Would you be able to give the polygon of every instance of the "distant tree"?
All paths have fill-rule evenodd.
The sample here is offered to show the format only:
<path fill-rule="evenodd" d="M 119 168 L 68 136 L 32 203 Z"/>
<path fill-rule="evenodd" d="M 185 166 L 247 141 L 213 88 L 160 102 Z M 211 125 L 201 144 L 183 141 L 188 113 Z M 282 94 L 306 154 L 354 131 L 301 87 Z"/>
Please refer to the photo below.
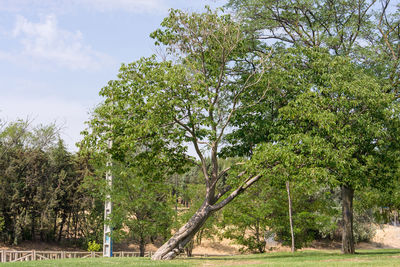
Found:
<path fill-rule="evenodd" d="M 38 227 L 37 222 L 40 221 L 42 208 L 46 203 L 46 198 L 47 186 L 49 186 L 49 163 L 46 149 L 52 146 L 53 139 L 56 135 L 57 131 L 55 125 L 44 126 L 42 125 L 32 128 L 28 121 L 18 121 L 7 124 L 0 134 L 1 150 L 0 154 L 3 174 L 1 175 L 2 191 L 1 209 L 6 224 L 7 240 L 16 244 L 23 239 L 35 239 Z"/>
<path fill-rule="evenodd" d="M 98 243 L 102 243 L 103 239 L 104 215 L 104 198 L 99 193 L 96 187 L 89 181 L 104 180 L 104 177 L 97 174 L 95 170 L 95 164 L 92 159 L 93 155 L 82 155 L 79 153 L 75 156 L 74 163 L 76 174 L 76 178 L 78 186 L 74 191 L 74 202 L 73 211 L 75 219 L 74 236 L 77 237 L 81 237 L 80 244 L 82 247 L 86 247 L 90 241 Z M 79 230 L 80 235 L 77 234 Z"/>
<path fill-rule="evenodd" d="M 64 228 L 67 222 L 68 217 L 72 214 L 74 202 L 75 192 L 79 184 L 79 180 L 76 179 L 75 167 L 72 155 L 67 151 L 63 141 L 59 139 L 56 146 L 50 151 L 50 159 L 52 179 L 51 192 L 49 189 L 49 201 L 48 206 L 54 214 L 53 215 L 53 233 L 59 243 L 61 240 Z M 60 221 L 57 230 L 57 224 L 60 218 Z"/>
<path fill-rule="evenodd" d="M 84 175 L 88 175 L 85 169 L 91 168 L 80 158 L 75 156 L 68 152 L 62 140 L 58 138 L 58 128 L 55 124 L 33 126 L 32 122 L 19 120 L 5 124 L 0 133 L 0 217 L 4 224 L 0 232 L 0 236 L 4 242 L 16 244 L 25 240 L 55 241 L 68 238 L 77 241 L 90 232 L 99 232 L 98 225 L 87 232 L 88 225 L 92 223 L 89 219 L 96 211 L 93 207 L 94 199 L 90 197 L 87 190 L 81 187 Z M 103 222 L 101 205 L 101 222 Z"/>
<path fill-rule="evenodd" d="M 111 222 L 115 225 L 119 225 L 123 228 L 119 231 L 122 235 L 138 243 L 141 257 L 144 257 L 145 250 L 145 246 L 149 243 L 159 240 L 163 241 L 170 236 L 171 229 L 173 222 L 174 213 L 173 204 L 171 196 L 171 188 L 165 181 L 167 176 L 163 172 L 164 168 L 160 166 L 154 170 L 154 161 L 151 159 L 156 156 L 150 153 L 146 156 L 142 153 L 140 161 L 133 159 L 129 161 L 127 157 L 127 164 L 115 162 L 112 170 L 114 178 L 111 194 L 114 207 Z M 125 228 L 129 229 L 126 232 Z"/>

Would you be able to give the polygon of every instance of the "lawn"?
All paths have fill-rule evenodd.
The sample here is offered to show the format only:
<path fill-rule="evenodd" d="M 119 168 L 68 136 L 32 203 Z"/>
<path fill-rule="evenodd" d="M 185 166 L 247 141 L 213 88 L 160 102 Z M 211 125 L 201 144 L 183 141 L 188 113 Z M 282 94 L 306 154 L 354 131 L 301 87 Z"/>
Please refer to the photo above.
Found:
<path fill-rule="evenodd" d="M 183 258 L 170 261 L 152 261 L 147 258 L 96 258 L 55 260 L 8 263 L 3 264 L 3 266 L 39 267 L 37 266 L 66 267 L 97 266 L 101 267 L 124 266 L 286 266 L 284 267 L 298 266 L 383 266 L 387 267 L 392 266 L 400 266 L 400 250 L 388 249 L 380 249 L 378 250 L 359 250 L 356 255 L 343 255 L 338 251 L 303 251 L 297 252 L 293 255 L 290 253 L 282 252 L 236 256 L 228 257 L 192 258 Z"/>

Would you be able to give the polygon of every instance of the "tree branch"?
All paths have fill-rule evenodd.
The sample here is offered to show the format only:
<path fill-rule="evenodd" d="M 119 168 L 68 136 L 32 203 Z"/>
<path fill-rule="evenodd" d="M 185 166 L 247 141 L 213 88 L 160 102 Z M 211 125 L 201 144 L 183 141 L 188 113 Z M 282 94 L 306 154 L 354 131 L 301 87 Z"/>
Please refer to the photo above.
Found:
<path fill-rule="evenodd" d="M 218 203 L 211 206 L 210 208 L 212 211 L 216 211 L 222 208 L 229 203 L 240 194 L 248 188 L 262 177 L 262 175 L 257 175 L 247 179 L 244 183 L 244 184 L 239 187 L 234 191 L 226 198 L 222 201 Z"/>

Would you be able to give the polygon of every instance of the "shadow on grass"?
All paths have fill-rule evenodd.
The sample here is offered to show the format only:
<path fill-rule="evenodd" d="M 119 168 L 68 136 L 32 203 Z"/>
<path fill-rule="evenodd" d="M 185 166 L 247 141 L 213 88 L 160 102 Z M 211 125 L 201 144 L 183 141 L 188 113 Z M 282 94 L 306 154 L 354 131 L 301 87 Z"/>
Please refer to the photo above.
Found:
<path fill-rule="evenodd" d="M 400 254 L 400 249 L 393 249 L 387 250 L 375 249 L 377 250 L 360 251 L 356 251 L 356 253 L 355 255 L 386 255 Z"/>

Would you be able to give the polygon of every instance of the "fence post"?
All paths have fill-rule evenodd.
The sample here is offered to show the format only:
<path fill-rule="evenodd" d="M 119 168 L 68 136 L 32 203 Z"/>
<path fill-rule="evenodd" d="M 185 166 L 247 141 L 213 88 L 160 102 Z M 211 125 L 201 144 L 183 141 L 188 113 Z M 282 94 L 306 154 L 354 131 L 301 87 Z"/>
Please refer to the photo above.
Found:
<path fill-rule="evenodd" d="M 95 256 L 94 251 L 91 251 L 91 258 L 95 258 Z"/>
<path fill-rule="evenodd" d="M 1 261 L 2 263 L 6 262 L 5 250 L 2 250 Z"/>
<path fill-rule="evenodd" d="M 32 260 L 36 260 L 36 252 L 34 249 L 32 252 Z"/>

